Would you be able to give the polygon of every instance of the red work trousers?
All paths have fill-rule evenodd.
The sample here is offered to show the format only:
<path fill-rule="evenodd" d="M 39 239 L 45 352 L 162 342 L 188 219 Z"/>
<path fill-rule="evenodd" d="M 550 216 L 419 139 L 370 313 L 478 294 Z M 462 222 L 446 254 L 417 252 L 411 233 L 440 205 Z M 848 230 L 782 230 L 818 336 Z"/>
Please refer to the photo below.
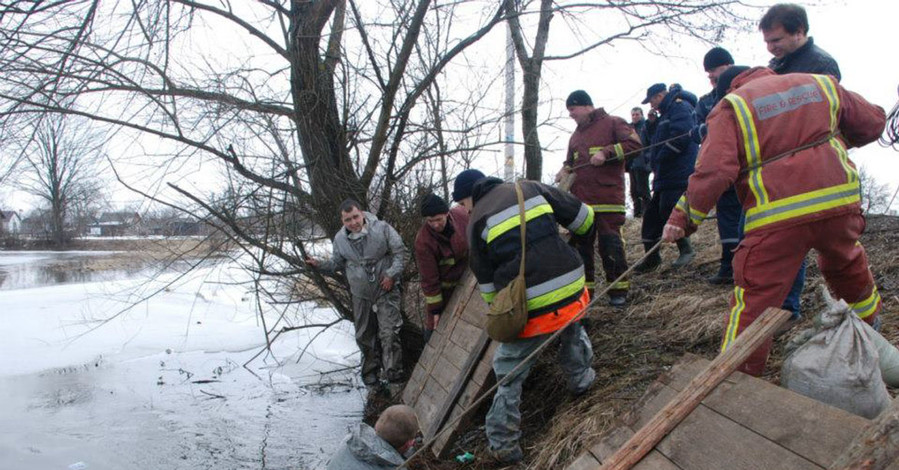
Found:
<path fill-rule="evenodd" d="M 846 301 L 860 317 L 870 324 L 876 319 L 881 307 L 881 301 L 869 268 L 864 248 L 858 241 L 865 227 L 864 217 L 859 213 L 850 213 L 772 231 L 750 232 L 738 246 L 733 262 L 735 286 L 721 350 L 726 350 L 738 335 L 769 307 L 780 307 L 788 293 L 802 261 L 812 248 L 818 253 L 818 266 L 832 294 Z M 756 376 L 761 376 L 773 342 L 770 338 L 754 352 L 738 370 Z"/>

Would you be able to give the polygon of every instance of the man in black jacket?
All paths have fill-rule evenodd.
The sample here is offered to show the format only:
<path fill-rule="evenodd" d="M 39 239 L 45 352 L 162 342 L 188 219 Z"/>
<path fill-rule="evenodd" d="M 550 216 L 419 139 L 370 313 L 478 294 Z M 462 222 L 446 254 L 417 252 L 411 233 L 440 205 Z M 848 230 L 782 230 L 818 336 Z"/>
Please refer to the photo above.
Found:
<path fill-rule="evenodd" d="M 760 21 L 759 28 L 762 32 L 769 51 L 773 56 L 768 66 L 778 74 L 797 73 L 809 73 L 833 75 L 839 82 L 841 75 L 837 62 L 826 51 L 815 45 L 812 37 L 808 37 L 809 26 L 806 12 L 801 6 L 794 4 L 778 4 L 771 7 Z"/>
<path fill-rule="evenodd" d="M 648 152 L 642 152 L 635 157 L 628 159 L 626 163 L 626 169 L 629 175 L 630 189 L 630 194 L 633 205 L 633 214 L 635 218 L 640 218 L 651 197 L 649 187 L 649 176 L 651 172 L 651 168 L 648 161 Z M 642 141 L 646 125 L 642 108 L 638 106 L 631 109 L 631 121 L 630 125 Z M 647 144 L 644 140 L 643 145 Z"/>

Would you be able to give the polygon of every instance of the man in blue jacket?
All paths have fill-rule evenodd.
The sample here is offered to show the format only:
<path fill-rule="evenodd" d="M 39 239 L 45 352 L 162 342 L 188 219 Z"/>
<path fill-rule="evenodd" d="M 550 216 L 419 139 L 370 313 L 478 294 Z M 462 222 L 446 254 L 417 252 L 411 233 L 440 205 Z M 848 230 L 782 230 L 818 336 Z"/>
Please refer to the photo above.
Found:
<path fill-rule="evenodd" d="M 651 139 L 650 161 L 654 177 L 652 184 L 653 195 L 644 213 L 641 234 L 645 250 L 649 251 L 661 238 L 664 226 L 677 202 L 687 187 L 687 181 L 693 170 L 698 150 L 698 146 L 689 135 L 695 124 L 693 106 L 682 98 L 682 89 L 678 86 L 673 86 L 669 91 L 664 83 L 657 83 L 648 88 L 643 104 L 651 103 L 652 111 L 659 113 Z M 680 268 L 690 263 L 695 255 L 688 238 L 684 237 L 677 242 L 680 255 L 671 266 L 674 268 Z M 647 272 L 657 268 L 662 263 L 658 249 L 634 268 L 639 272 Z"/>

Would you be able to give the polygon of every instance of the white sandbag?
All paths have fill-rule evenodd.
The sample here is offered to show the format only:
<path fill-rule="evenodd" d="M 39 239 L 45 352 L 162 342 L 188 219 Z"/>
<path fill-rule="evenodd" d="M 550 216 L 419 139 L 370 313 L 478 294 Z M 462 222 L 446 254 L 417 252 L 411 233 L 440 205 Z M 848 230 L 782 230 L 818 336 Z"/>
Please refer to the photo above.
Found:
<path fill-rule="evenodd" d="M 875 417 L 890 404 L 890 397 L 881 375 L 878 350 L 872 337 L 876 332 L 853 312 L 844 301 L 832 300 L 825 287 L 822 293 L 829 308 L 816 319 L 816 328 L 811 332 L 803 332 L 790 343 L 795 349 L 784 362 L 780 381 L 784 387 L 806 396 L 870 419 Z M 797 347 L 797 343 L 806 338 L 805 342 Z"/>

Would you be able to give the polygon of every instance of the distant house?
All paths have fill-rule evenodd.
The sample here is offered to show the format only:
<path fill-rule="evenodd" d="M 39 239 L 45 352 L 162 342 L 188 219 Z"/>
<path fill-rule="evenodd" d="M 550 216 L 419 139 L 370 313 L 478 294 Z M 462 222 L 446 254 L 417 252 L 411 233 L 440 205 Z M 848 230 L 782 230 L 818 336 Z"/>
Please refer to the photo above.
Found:
<path fill-rule="evenodd" d="M 209 226 L 202 222 L 191 218 L 180 217 L 182 218 L 177 218 L 157 219 L 151 222 L 147 222 L 147 231 L 150 235 L 159 236 L 193 236 L 208 235 L 210 231 Z"/>
<path fill-rule="evenodd" d="M 102 213 L 96 222 L 88 226 L 88 231 L 91 236 L 117 237 L 119 236 L 140 235 L 141 219 L 140 215 L 135 212 L 126 212 L 106 212 Z"/>
<path fill-rule="evenodd" d="M 0 234 L 18 235 L 22 230 L 22 218 L 14 211 L 0 211 Z"/>

